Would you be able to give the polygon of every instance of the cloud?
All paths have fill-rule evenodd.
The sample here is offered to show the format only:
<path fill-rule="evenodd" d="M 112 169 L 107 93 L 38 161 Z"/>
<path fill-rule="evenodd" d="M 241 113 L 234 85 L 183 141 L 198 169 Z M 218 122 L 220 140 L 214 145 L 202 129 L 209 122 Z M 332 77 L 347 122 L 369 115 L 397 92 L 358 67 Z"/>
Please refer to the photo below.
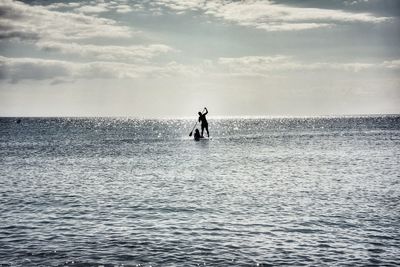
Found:
<path fill-rule="evenodd" d="M 2 27 L 2 31 L 0 33 L 0 39 L 12 39 L 27 40 L 32 41 L 37 40 L 40 38 L 38 33 L 28 31 L 13 29 L 13 28 L 3 24 L 1 27 Z"/>
<path fill-rule="evenodd" d="M 167 53 L 173 51 L 177 51 L 172 48 L 168 46 L 161 44 L 153 44 L 145 46 L 144 45 L 128 46 L 115 46 L 111 45 L 105 46 L 95 45 L 91 45 L 72 43 L 65 43 L 46 41 L 48 42 L 38 42 L 37 45 L 40 49 L 50 51 L 55 51 L 60 52 L 64 54 L 74 54 L 78 55 L 82 57 L 93 57 L 100 60 L 130 60 L 141 61 L 152 58 L 161 54 Z"/>
<path fill-rule="evenodd" d="M 315 71 L 330 71 L 359 72 L 367 70 L 395 70 L 400 69 L 400 60 L 386 61 L 379 63 L 372 63 L 350 62 L 341 63 L 335 62 L 303 62 L 295 60 L 291 57 L 280 55 L 267 57 L 265 56 L 250 56 L 234 58 L 219 58 L 216 63 L 217 67 L 221 67 L 222 73 L 235 76 L 267 76 L 272 73 L 296 71 L 296 72 Z"/>
<path fill-rule="evenodd" d="M 75 8 L 81 6 L 81 3 L 75 2 L 70 2 L 68 3 L 55 3 L 47 5 L 46 4 L 46 9 L 53 9 L 70 8 Z"/>
<path fill-rule="evenodd" d="M 44 51 L 60 52 L 64 54 L 77 55 L 81 57 L 87 57 L 86 60 L 94 59 L 97 60 L 120 60 L 143 61 L 165 53 L 177 51 L 166 45 L 160 44 L 137 45 L 133 46 L 102 45 L 90 44 L 93 40 L 106 39 L 112 40 L 114 43 L 116 39 L 124 39 L 128 40 L 132 37 L 133 33 L 130 28 L 120 25 L 114 20 L 97 17 L 98 13 L 105 12 L 112 8 L 116 8 L 120 12 L 128 12 L 129 6 L 112 2 L 108 3 L 98 3 L 92 6 L 87 5 L 83 2 L 79 3 L 57 3 L 46 6 L 31 6 L 18 1 L 0 0 L 0 39 L 16 39 L 33 44 L 38 48 Z M 65 9 L 66 7 L 69 11 L 56 11 L 53 9 Z M 93 13 L 96 15 L 88 15 L 82 13 Z M 80 13 L 72 13 L 72 11 Z"/>
<path fill-rule="evenodd" d="M 368 2 L 368 0 L 345 0 L 344 3 L 346 5 L 355 5 L 363 3 Z"/>
<path fill-rule="evenodd" d="M 131 37 L 132 33 L 128 27 L 121 26 L 115 21 L 110 19 L 100 18 L 83 14 L 77 14 L 69 12 L 61 12 L 52 10 L 44 6 L 31 6 L 18 1 L 4 0 L 0 0 L 0 15 L 1 13 L 0 24 L 1 36 L 4 38 L 17 38 L 23 40 L 42 39 L 63 41 L 80 40 L 94 38 L 98 37 L 103 38 L 126 38 Z"/>
<path fill-rule="evenodd" d="M 0 73 L 1 79 L 16 83 L 22 80 L 48 80 L 55 84 L 61 81 L 73 81 L 79 79 L 108 78 L 108 79 L 135 78 L 149 76 L 162 77 L 172 75 L 177 75 L 192 72 L 186 67 L 174 62 L 162 65 L 151 64 L 149 60 L 159 55 L 172 52 L 176 50 L 166 45 L 160 44 L 129 45 L 125 46 L 90 44 L 95 40 L 110 39 L 114 42 L 121 39 L 129 40 L 132 36 L 133 32 L 127 27 L 119 25 L 115 20 L 97 17 L 98 14 L 111 9 L 119 9 L 119 12 L 128 12 L 129 6 L 117 3 L 98 3 L 92 6 L 82 3 L 60 3 L 47 6 L 31 6 L 18 1 L 0 0 L 0 39 L 16 39 L 33 44 L 42 51 L 57 52 L 52 54 L 59 57 L 59 53 L 69 55 L 77 55 L 86 61 L 85 63 L 60 60 L 54 60 L 35 58 L 14 58 L 0 57 Z M 56 10 L 63 8 L 63 12 Z"/>
<path fill-rule="evenodd" d="M 115 11 L 118 13 L 128 13 L 133 11 L 133 9 L 128 5 L 119 5 L 115 6 Z"/>
<path fill-rule="evenodd" d="M 284 5 L 280 5 L 269 1 L 253 1 L 249 2 L 233 2 L 222 6 L 216 9 L 210 9 L 209 13 L 228 21 L 234 22 L 244 26 L 251 26 L 269 31 L 284 31 L 309 29 L 330 27 L 342 23 L 352 23 L 356 22 L 367 23 L 379 23 L 387 20 L 387 18 L 377 17 L 367 13 L 352 13 L 339 10 L 334 10 L 314 8 L 308 8 L 292 7 Z"/>
<path fill-rule="evenodd" d="M 295 7 L 281 4 L 271 1 L 252 0 L 248 1 L 228 1 L 224 0 L 214 1 L 188 0 L 184 1 L 180 0 L 159 0 L 152 3 L 153 6 L 161 6 L 168 9 L 180 13 L 187 11 L 200 11 L 208 15 L 243 26 L 252 27 L 269 31 L 290 31 L 332 27 L 340 24 L 351 23 L 381 23 L 391 19 L 387 17 L 378 17 L 368 13 L 355 13 L 338 10 L 333 10 L 317 8 Z"/>
<path fill-rule="evenodd" d="M 274 56 L 250 56 L 234 58 L 220 58 L 215 62 L 207 60 L 198 65 L 186 65 L 175 62 L 171 62 L 167 64 L 153 64 L 149 63 L 143 64 L 127 63 L 103 61 L 97 61 L 85 63 L 81 63 L 58 60 L 52 60 L 33 58 L 9 58 L 0 56 L 0 79 L 15 82 L 23 80 L 45 80 L 56 81 L 99 78 L 104 79 L 133 79 L 146 77 L 149 78 L 172 77 L 184 77 L 221 76 L 237 76 L 260 77 L 267 77 L 273 74 L 289 72 L 306 72 L 327 71 L 358 72 L 371 70 L 376 71 L 400 70 L 400 60 L 385 61 L 381 63 L 371 63 L 349 62 L 341 63 L 333 62 L 303 62 L 295 60 L 291 57 L 280 55 Z"/>
<path fill-rule="evenodd" d="M 0 79 L 16 83 L 22 80 L 49 80 L 55 83 L 65 80 L 90 79 L 133 79 L 143 77 L 150 77 L 155 78 L 176 76 L 183 75 L 197 75 L 202 71 L 199 68 L 187 66 L 173 62 L 164 65 L 140 64 L 133 64 L 114 62 L 94 61 L 96 62 L 81 63 L 58 60 L 52 60 L 33 58 L 9 58 L 0 56 Z"/>
<path fill-rule="evenodd" d="M 399 60 L 385 61 L 381 64 L 381 66 L 387 68 L 387 69 L 400 70 L 400 58 Z"/>
<path fill-rule="evenodd" d="M 126 1 L 118 1 L 120 2 L 112 1 L 99 1 L 95 2 L 91 1 L 79 1 L 81 2 L 60 3 L 56 3 L 50 4 L 45 6 L 46 9 L 53 10 L 69 9 L 74 12 L 77 13 L 93 14 L 114 11 L 118 13 L 128 13 L 134 10 L 139 10 L 143 9 L 143 5 L 139 4 L 130 3 L 129 6 Z"/>
<path fill-rule="evenodd" d="M 82 6 L 78 8 L 73 9 L 78 12 L 85 13 L 101 13 L 109 11 L 106 4 L 102 3 L 104 4 L 99 4 L 95 6 L 89 5 Z"/>
<path fill-rule="evenodd" d="M 206 1 L 202 0 L 159 0 L 152 3 L 155 6 L 163 6 L 176 11 L 197 10 L 202 10 L 204 6 Z"/>
<path fill-rule="evenodd" d="M 65 62 L 54 60 L 48 60 L 28 58 L 9 58 L 0 56 L 0 76 L 2 79 L 9 80 L 14 83 L 25 79 L 40 80 L 51 79 L 60 77 L 64 77 L 73 76 L 74 71 L 73 64 Z"/>

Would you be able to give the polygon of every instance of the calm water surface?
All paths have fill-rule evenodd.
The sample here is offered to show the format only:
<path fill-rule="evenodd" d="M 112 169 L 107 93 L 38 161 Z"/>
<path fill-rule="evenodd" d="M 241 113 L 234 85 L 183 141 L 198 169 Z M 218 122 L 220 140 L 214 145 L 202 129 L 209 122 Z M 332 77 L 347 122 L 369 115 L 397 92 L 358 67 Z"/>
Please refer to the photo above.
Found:
<path fill-rule="evenodd" d="M 195 142 L 187 136 L 195 122 L 191 120 L 146 120 L 99 118 L 93 119 L 59 118 L 22 118 L 19 124 L 16 118 L 0 118 L 0 265 L 9 266 L 138 266 L 246 266 L 305 265 L 332 266 L 399 265 L 400 259 L 400 117 L 396 116 L 367 117 L 274 119 L 225 119 L 209 121 L 212 139 Z"/>

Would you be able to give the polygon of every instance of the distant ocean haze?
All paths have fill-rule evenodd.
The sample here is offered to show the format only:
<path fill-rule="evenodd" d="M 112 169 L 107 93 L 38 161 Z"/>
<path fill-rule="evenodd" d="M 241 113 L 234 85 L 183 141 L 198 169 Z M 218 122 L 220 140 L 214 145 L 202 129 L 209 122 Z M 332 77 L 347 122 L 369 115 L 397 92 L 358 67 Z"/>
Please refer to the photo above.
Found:
<path fill-rule="evenodd" d="M 264 118 L 208 119 L 211 139 L 196 142 L 189 135 L 195 120 L 150 120 L 99 118 L 0 118 L 0 265 L 11 266 L 90 266 L 107 265 L 178 266 L 333 265 L 375 265 L 396 266 L 400 261 L 399 211 L 400 186 L 400 115 L 380 116 L 299 118 Z"/>

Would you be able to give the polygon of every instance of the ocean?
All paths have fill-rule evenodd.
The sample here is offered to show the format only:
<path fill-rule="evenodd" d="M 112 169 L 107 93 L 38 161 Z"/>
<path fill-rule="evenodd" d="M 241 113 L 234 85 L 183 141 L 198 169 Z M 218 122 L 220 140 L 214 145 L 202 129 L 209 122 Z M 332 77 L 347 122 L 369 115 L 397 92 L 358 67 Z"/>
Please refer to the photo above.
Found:
<path fill-rule="evenodd" d="M 400 266 L 400 115 L 382 116 L 359 116 L 303 118 L 249 118 L 209 119 L 210 139 L 196 142 L 188 136 L 196 120 L 180 119 L 149 120 L 125 118 L 0 118 L 0 266 L 310 266 Z"/>

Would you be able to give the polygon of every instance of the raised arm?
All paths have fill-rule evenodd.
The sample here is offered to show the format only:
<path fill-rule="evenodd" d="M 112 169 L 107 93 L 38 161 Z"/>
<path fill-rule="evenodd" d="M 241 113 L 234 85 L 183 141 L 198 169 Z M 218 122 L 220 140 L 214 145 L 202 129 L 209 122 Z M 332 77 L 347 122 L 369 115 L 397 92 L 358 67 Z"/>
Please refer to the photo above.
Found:
<path fill-rule="evenodd" d="M 209 114 L 208 113 L 208 111 L 206 107 L 204 108 L 206 111 L 203 115 Z"/>

